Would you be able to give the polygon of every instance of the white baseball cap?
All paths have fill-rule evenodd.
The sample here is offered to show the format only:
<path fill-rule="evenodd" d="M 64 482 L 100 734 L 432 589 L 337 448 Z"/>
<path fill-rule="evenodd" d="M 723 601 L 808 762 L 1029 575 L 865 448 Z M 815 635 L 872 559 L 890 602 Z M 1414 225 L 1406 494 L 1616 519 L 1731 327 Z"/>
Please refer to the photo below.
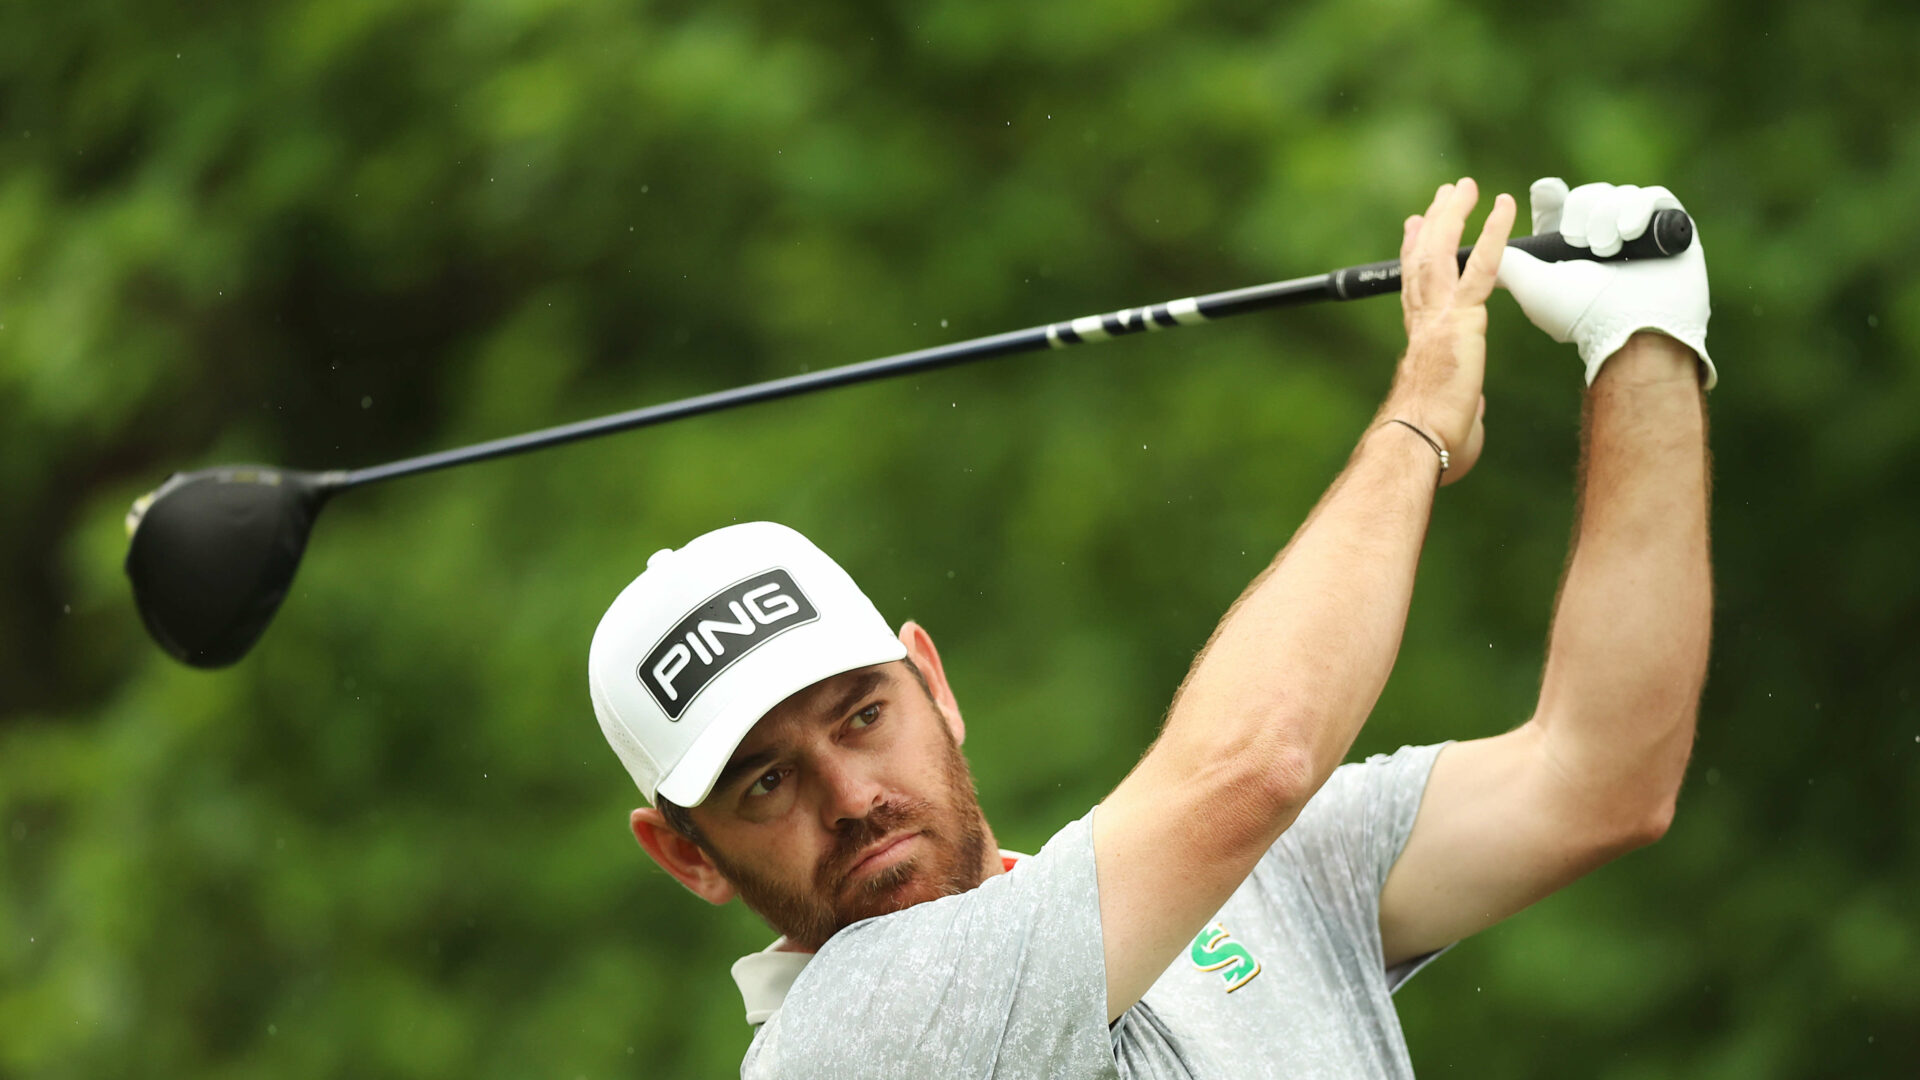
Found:
<path fill-rule="evenodd" d="M 841 567 L 797 531 L 773 522 L 736 524 L 704 534 L 677 550 L 664 549 L 649 557 L 646 569 L 619 594 L 598 624 L 589 651 L 589 691 L 602 732 L 650 804 L 663 797 L 681 806 L 700 805 L 752 725 L 789 696 L 831 676 L 904 658 L 907 651 L 875 607 Z"/>

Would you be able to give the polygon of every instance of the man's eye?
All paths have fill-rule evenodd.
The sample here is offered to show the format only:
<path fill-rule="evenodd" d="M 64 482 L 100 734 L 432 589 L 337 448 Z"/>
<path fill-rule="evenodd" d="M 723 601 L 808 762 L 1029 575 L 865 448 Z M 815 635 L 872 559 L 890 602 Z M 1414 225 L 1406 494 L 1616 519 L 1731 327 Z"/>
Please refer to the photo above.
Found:
<path fill-rule="evenodd" d="M 783 778 L 782 773 L 778 770 L 773 770 L 764 774 L 748 788 L 746 794 L 750 796 L 763 796 L 771 793 L 779 784 Z"/>
<path fill-rule="evenodd" d="M 877 703 L 868 706 L 857 713 L 850 719 L 849 726 L 856 730 L 863 729 L 876 722 L 879 718 L 880 707 Z"/>

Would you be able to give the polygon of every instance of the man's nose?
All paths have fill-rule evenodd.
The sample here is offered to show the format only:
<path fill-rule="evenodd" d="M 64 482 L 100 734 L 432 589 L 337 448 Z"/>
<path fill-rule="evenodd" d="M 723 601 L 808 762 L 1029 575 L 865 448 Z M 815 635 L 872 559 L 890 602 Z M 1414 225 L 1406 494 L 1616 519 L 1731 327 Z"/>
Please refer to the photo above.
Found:
<path fill-rule="evenodd" d="M 864 818 L 884 800 L 883 787 L 869 769 L 843 755 L 829 755 L 830 759 L 816 764 L 816 775 L 821 785 L 823 822 L 831 831 L 844 822 Z"/>

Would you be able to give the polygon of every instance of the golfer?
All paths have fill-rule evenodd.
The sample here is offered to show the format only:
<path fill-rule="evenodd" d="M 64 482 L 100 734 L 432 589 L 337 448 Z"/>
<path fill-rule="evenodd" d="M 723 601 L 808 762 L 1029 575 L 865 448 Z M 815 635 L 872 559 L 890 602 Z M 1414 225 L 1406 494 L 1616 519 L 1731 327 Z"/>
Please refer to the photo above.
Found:
<path fill-rule="evenodd" d="M 1705 349 L 1709 294 L 1700 244 L 1673 260 L 1544 263 L 1504 247 L 1517 211 L 1500 195 L 1463 270 L 1453 258 L 1478 191 L 1464 178 L 1404 224 L 1405 351 L 1391 389 L 1342 472 L 1278 556 L 1231 607 L 1175 695 L 1160 736 L 1111 794 L 1028 857 L 998 851 L 963 757 L 964 719 L 932 637 L 912 621 L 894 631 L 841 568 L 796 532 L 767 522 L 730 526 L 655 555 L 607 611 L 590 645 L 590 692 L 601 727 L 650 805 L 632 811 L 631 829 L 646 854 L 697 896 L 719 905 L 738 896 L 782 936 L 733 967 L 754 1032 L 743 1077 L 1408 1077 L 1412 1069 L 1390 994 L 1435 955 L 1667 830 L 1687 762 L 1708 652 L 1711 601 L 1703 392 L 1716 378 Z M 1587 378 L 1577 532 L 1556 607 L 1538 705 L 1526 723 L 1493 738 L 1417 747 L 1342 766 L 1393 665 L 1437 488 L 1466 477 L 1481 454 L 1486 301 L 1498 281 L 1540 328 L 1579 347 Z M 1532 187 L 1533 226 L 1607 255 L 1675 200 L 1663 189 L 1547 181 Z"/>

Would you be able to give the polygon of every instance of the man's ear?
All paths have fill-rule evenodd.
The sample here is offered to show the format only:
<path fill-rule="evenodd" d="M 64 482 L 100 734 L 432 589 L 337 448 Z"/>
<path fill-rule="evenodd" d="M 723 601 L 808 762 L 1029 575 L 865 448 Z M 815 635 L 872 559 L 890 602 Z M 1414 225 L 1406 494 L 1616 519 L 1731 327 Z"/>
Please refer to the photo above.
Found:
<path fill-rule="evenodd" d="M 649 806 L 634 809 L 630 816 L 630 827 L 640 846 L 661 867 L 692 892 L 713 904 L 725 904 L 735 896 L 735 889 L 701 848 L 672 827 L 658 810 Z"/>
<path fill-rule="evenodd" d="M 910 619 L 900 629 L 899 638 L 907 650 L 908 656 L 926 679 L 929 691 L 946 719 L 956 745 L 964 743 L 964 724 L 959 706 L 946 676 L 938 653 L 930 636 L 924 628 Z"/>

